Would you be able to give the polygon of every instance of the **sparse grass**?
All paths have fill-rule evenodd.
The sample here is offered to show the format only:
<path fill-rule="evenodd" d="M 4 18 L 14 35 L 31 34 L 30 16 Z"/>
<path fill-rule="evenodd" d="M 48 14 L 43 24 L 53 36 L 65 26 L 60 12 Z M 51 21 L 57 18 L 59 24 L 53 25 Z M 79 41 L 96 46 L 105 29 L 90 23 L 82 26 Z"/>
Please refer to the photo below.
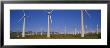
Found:
<path fill-rule="evenodd" d="M 24 37 L 21 36 L 21 33 L 11 32 L 10 34 L 10 38 L 13 39 L 101 39 L 101 33 L 98 34 L 92 33 L 85 34 L 85 37 L 81 37 L 81 35 L 79 34 L 75 35 L 69 34 L 64 35 L 66 34 L 51 34 L 51 37 L 49 38 L 47 38 L 47 34 L 39 35 L 41 34 L 33 35 L 27 35 Z M 19 36 L 19 37 L 16 36 L 20 35 Z"/>

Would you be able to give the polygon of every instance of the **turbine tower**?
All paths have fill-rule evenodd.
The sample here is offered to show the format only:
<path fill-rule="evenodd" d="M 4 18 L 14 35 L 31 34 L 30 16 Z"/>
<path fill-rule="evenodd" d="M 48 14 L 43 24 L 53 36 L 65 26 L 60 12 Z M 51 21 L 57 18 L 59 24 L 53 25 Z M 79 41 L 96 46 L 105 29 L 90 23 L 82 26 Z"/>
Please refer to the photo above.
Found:
<path fill-rule="evenodd" d="M 77 29 L 75 27 L 75 36 L 76 34 Z"/>
<path fill-rule="evenodd" d="M 49 13 L 48 11 L 48 28 L 47 37 L 50 38 L 50 24 L 51 26 L 50 22 L 50 20 L 52 24 L 52 22 L 51 15 L 53 10 L 52 9 Z"/>
<path fill-rule="evenodd" d="M 42 31 L 43 29 L 41 27 L 41 37 L 42 35 Z"/>
<path fill-rule="evenodd" d="M 74 36 L 74 32 L 73 30 L 73 34 Z"/>
<path fill-rule="evenodd" d="M 98 23 L 97 25 L 97 35 L 98 33 Z"/>
<path fill-rule="evenodd" d="M 86 10 L 82 10 L 81 11 L 81 37 L 84 37 L 85 32 L 84 27 L 84 20 L 83 22 L 84 18 L 83 20 L 84 16 L 84 11 L 85 11 L 88 16 L 89 16 L 88 12 Z"/>
<path fill-rule="evenodd" d="M 86 33 L 88 33 L 87 26 L 86 24 L 85 29 L 86 27 Z"/>
<path fill-rule="evenodd" d="M 25 22 L 26 18 L 24 10 L 23 9 L 23 13 L 24 15 L 22 17 L 17 23 L 23 19 L 23 24 L 22 33 L 22 37 L 25 37 Z"/>
<path fill-rule="evenodd" d="M 66 34 L 66 24 L 65 26 L 65 36 Z"/>

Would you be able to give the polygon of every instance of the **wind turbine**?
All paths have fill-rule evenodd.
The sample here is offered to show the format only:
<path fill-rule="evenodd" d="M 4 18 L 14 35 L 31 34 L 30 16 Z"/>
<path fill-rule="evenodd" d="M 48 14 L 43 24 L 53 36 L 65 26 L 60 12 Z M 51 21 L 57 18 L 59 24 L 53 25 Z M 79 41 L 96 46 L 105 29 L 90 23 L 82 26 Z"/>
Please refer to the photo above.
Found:
<path fill-rule="evenodd" d="M 53 11 L 52 9 L 49 13 L 48 11 L 48 26 L 47 37 L 50 38 L 50 24 L 51 26 L 50 21 L 52 24 L 52 21 L 51 16 Z"/>
<path fill-rule="evenodd" d="M 23 24 L 22 33 L 22 37 L 25 37 L 25 22 L 26 18 L 24 10 L 23 9 L 23 14 L 22 18 L 16 23 L 20 22 L 23 18 Z"/>
<path fill-rule="evenodd" d="M 66 24 L 65 26 L 65 36 L 66 34 Z"/>
<path fill-rule="evenodd" d="M 81 11 L 81 37 L 84 37 L 85 32 L 84 27 L 84 20 L 83 22 L 84 18 L 83 20 L 84 16 L 84 11 L 85 11 L 88 16 L 89 16 L 88 12 L 86 10 L 82 10 Z"/>
<path fill-rule="evenodd" d="M 74 32 L 73 30 L 73 34 L 74 36 Z"/>
<path fill-rule="evenodd" d="M 86 33 L 88 33 L 87 29 L 87 25 L 85 26 L 86 30 Z"/>
<path fill-rule="evenodd" d="M 41 34 L 42 36 L 42 31 L 43 29 L 41 27 Z"/>
<path fill-rule="evenodd" d="M 77 29 L 75 27 L 75 34 L 76 36 L 76 31 Z"/>
<path fill-rule="evenodd" d="M 98 23 L 97 25 L 97 35 L 98 33 Z"/>
<path fill-rule="evenodd" d="M 22 33 L 22 37 L 25 37 L 25 24 L 26 18 L 24 10 L 23 9 L 23 14 L 24 14 L 21 18 L 17 23 L 21 21 L 23 18 L 23 24 Z"/>

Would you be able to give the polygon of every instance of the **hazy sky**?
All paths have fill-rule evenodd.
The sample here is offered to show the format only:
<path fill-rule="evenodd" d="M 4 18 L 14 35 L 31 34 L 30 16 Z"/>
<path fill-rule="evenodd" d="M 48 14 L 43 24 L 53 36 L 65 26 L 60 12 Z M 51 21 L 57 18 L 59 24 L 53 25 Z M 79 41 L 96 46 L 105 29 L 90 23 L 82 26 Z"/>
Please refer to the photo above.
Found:
<path fill-rule="evenodd" d="M 81 31 L 80 30 L 81 25 L 80 27 L 81 21 L 81 15 L 80 17 L 81 13 L 80 10 L 54 10 L 52 14 L 52 18 L 51 31 L 65 32 L 63 31 L 65 31 L 64 28 L 66 24 L 67 32 L 74 32 L 74 28 L 77 28 L 77 31 Z M 24 10 L 24 11 L 26 15 L 26 31 L 30 31 L 37 32 L 41 31 L 41 27 L 44 31 L 47 31 L 47 25 L 48 21 L 47 23 L 48 19 L 48 13 L 47 12 L 49 11 L 45 10 Z M 87 25 L 88 27 L 88 31 L 96 31 L 96 25 L 98 24 L 99 25 L 99 29 L 101 29 L 101 10 L 87 10 L 87 12 L 88 12 L 90 16 L 88 16 L 84 11 L 84 25 Z M 19 19 L 23 16 L 23 10 L 10 10 L 10 27 L 11 31 L 22 31 L 22 26 L 23 20 L 22 20 L 18 23 L 17 23 Z"/>

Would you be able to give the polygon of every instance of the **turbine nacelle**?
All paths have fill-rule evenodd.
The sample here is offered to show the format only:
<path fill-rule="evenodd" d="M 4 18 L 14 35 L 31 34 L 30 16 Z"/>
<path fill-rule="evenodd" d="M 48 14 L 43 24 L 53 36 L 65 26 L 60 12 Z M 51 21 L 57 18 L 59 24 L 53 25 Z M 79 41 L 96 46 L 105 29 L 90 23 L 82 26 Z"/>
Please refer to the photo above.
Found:
<path fill-rule="evenodd" d="M 48 12 L 48 14 L 51 14 L 51 12 Z"/>
<path fill-rule="evenodd" d="M 48 12 L 48 15 L 51 15 L 53 11 L 54 10 L 52 10 Z"/>

